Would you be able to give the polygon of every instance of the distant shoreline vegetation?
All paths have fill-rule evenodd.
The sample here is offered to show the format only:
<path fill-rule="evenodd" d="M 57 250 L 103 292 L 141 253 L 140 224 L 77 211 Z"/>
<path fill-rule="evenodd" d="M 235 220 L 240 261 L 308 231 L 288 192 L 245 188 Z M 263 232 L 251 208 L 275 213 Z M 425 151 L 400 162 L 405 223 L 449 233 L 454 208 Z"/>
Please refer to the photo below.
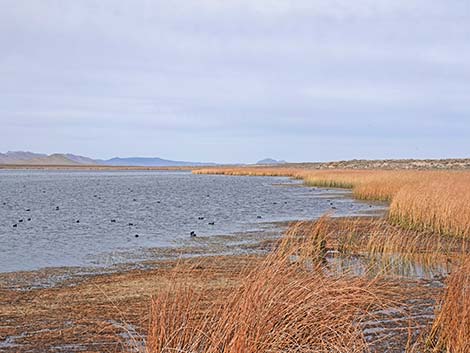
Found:
<path fill-rule="evenodd" d="M 358 159 L 338 161 L 322 162 L 312 162 L 292 163 L 282 160 L 277 160 L 270 158 L 260 160 L 254 164 L 233 163 L 231 164 L 220 164 L 209 162 L 178 161 L 159 158 L 160 157 L 116 157 L 108 160 L 94 159 L 87 157 L 68 153 L 64 154 L 56 153 L 50 155 L 30 152 L 16 151 L 11 151 L 4 153 L 0 153 L 0 168 L 4 169 L 8 167 L 15 168 L 16 166 L 39 167 L 64 167 L 68 166 L 73 167 L 142 167 L 192 167 L 196 168 L 205 167 L 210 167 L 263 166 L 290 167 L 312 169 L 383 169 L 387 170 L 391 169 L 420 170 L 463 170 L 470 169 L 470 158 L 426 159 L 390 159 L 376 160 Z"/>

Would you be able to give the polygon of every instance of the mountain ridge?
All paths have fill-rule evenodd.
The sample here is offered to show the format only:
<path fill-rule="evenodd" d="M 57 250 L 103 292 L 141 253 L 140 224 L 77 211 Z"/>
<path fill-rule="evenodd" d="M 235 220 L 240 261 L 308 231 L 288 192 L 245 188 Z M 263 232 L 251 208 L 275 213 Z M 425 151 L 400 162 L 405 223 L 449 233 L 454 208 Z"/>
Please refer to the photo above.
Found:
<path fill-rule="evenodd" d="M 50 155 L 23 151 L 9 151 L 5 153 L 0 153 L 0 164 L 25 165 L 81 165 L 124 166 L 164 167 L 191 166 L 208 166 L 217 165 L 214 163 L 193 162 L 183 161 L 177 161 L 164 159 L 157 157 L 125 157 L 127 158 L 116 157 L 106 160 L 94 159 L 84 156 L 67 153 L 55 153 Z"/>
<path fill-rule="evenodd" d="M 125 157 L 123 158 L 119 157 L 115 157 L 109 160 L 101 161 L 103 165 L 118 166 L 166 166 L 164 167 L 173 166 L 194 166 L 213 165 L 217 165 L 214 163 L 190 162 L 186 161 L 177 161 L 164 159 L 157 157 Z"/>
<path fill-rule="evenodd" d="M 283 160 L 277 160 L 270 158 L 266 158 L 262 160 L 261 160 L 256 163 L 258 165 L 273 165 L 282 164 L 286 164 L 287 162 Z"/>

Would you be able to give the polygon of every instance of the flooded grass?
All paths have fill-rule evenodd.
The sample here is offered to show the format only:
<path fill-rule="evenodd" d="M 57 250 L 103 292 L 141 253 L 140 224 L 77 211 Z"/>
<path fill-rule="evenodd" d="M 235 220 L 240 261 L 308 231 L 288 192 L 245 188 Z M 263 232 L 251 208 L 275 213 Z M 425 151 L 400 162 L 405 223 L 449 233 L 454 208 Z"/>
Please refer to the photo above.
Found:
<path fill-rule="evenodd" d="M 299 168 L 279 168 L 253 167 L 251 168 L 212 168 L 195 170 L 194 173 L 201 174 L 243 175 L 258 176 L 286 176 L 303 180 L 307 186 L 350 188 L 356 198 L 364 200 L 378 200 L 391 202 L 389 214 L 389 220 L 403 227 L 466 238 L 470 238 L 470 209 L 468 205 L 470 201 L 470 171 L 464 171 L 368 170 L 311 170 Z"/>
<path fill-rule="evenodd" d="M 259 243 L 231 243 L 251 251 L 259 250 L 258 255 L 219 256 L 167 261 L 163 267 L 98 276 L 89 282 L 85 281 L 74 288 L 47 288 L 24 293 L 0 292 L 0 301 L 7 304 L 0 313 L 0 318 L 10 326 L 0 329 L 0 337 L 10 337 L 8 351 L 42 350 L 46 347 L 67 347 L 71 350 L 111 348 L 116 351 L 155 353 L 174 352 L 252 353 L 277 352 L 433 352 L 463 353 L 469 350 L 469 245 L 466 201 L 468 172 L 374 171 L 317 171 L 253 168 L 252 169 L 202 170 L 196 172 L 238 175 L 266 175 L 289 176 L 304 180 L 306 184 L 327 187 L 350 187 L 358 198 L 370 200 L 388 200 L 392 206 L 386 217 L 333 218 L 325 216 L 315 221 L 292 222 L 281 238 L 259 239 Z M 31 330 L 32 335 L 23 334 L 21 327 L 36 326 L 52 331 Z M 75 323 L 63 331 L 57 328 L 65 325 L 65 316 L 56 309 L 67 311 L 67 322 Z M 46 321 L 38 323 L 38 315 Z"/>
<path fill-rule="evenodd" d="M 402 229 L 383 220 L 365 219 L 334 219 L 325 216 L 316 222 L 293 222 L 282 238 L 272 244 L 272 252 L 256 267 L 241 273 L 242 280 L 222 302 L 200 304 L 202 293 L 186 286 L 171 286 L 154 297 L 146 353 L 181 351 L 204 352 L 365 352 L 371 349 L 378 352 L 424 351 L 433 324 L 436 301 L 440 298 L 448 273 L 459 273 L 458 269 L 468 256 L 466 243 L 437 234 L 433 235 Z"/>

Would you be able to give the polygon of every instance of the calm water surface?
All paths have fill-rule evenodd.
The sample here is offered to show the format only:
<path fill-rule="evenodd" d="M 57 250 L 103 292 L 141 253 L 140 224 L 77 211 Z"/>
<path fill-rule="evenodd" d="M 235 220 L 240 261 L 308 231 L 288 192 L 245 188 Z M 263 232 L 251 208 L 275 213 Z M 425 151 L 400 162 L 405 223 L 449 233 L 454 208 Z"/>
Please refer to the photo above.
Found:
<path fill-rule="evenodd" d="M 205 175 L 193 175 L 189 172 L 131 171 L 101 172 L 67 171 L 0 171 L 0 272 L 5 272 L 63 266 L 110 266 L 108 254 L 127 251 L 136 254 L 149 248 L 187 245 L 191 240 L 189 235 L 192 230 L 199 236 L 211 236 L 257 230 L 263 223 L 316 218 L 335 207 L 335 215 L 361 215 L 371 211 L 369 204 L 353 200 L 348 192 L 336 190 L 327 190 L 299 187 L 299 182 L 285 178 L 263 177 L 240 177 Z"/>

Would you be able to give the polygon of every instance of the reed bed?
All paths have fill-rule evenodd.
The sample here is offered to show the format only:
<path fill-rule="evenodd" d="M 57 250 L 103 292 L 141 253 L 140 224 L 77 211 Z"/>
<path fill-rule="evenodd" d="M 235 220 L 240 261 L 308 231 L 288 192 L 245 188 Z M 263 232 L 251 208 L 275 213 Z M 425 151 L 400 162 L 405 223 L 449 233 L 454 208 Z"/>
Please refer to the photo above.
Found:
<path fill-rule="evenodd" d="M 448 279 L 445 293 L 440 304 L 434 324 L 427 343 L 430 352 L 441 353 L 441 352 L 452 353 L 466 353 L 470 352 L 470 258 L 467 258 L 458 270 L 454 271 Z"/>
<path fill-rule="evenodd" d="M 406 185 L 394 196 L 390 209 L 390 218 L 398 224 L 409 227 L 414 227 L 420 230 L 425 230 L 437 232 L 441 234 L 454 234 L 469 238 L 470 234 L 470 173 L 449 173 L 431 177 L 413 185 Z"/>
<path fill-rule="evenodd" d="M 182 352 L 227 353 L 302 352 L 368 352 L 368 346 L 361 329 L 361 323 L 370 317 L 372 311 L 386 307 L 391 294 L 399 288 L 376 278 L 345 276 L 327 276 L 322 268 L 325 245 L 324 240 L 325 219 L 309 225 L 299 224 L 291 227 L 274 251 L 266 257 L 259 266 L 243 275 L 239 285 L 228 292 L 224 298 L 207 305 L 202 292 L 183 285 L 173 285 L 153 298 L 146 353 Z"/>
<path fill-rule="evenodd" d="M 254 268 L 240 274 L 240 282 L 232 287 L 217 300 L 208 303 L 202 290 L 176 282 L 153 297 L 146 353 L 189 352 L 193 353 L 336 352 L 368 352 L 373 343 L 365 339 L 361 325 L 382 309 L 392 306 L 392 298 L 398 298 L 401 288 L 387 270 L 403 263 L 432 266 L 437 263 L 451 264 L 452 271 L 436 313 L 436 318 L 423 344 L 409 341 L 402 350 L 438 353 L 462 353 L 470 351 L 470 207 L 470 172 L 430 171 L 310 170 L 291 168 L 215 168 L 195 170 L 193 173 L 262 176 L 286 176 L 302 180 L 308 186 L 351 188 L 356 198 L 391 202 L 387 218 L 373 220 L 355 219 L 335 220 L 324 217 L 315 222 L 295 222 L 275 246 L 272 252 Z M 352 255 L 370 260 L 369 267 L 360 275 L 354 275 L 354 271 L 334 272 L 326 259 L 331 255 L 335 256 Z M 372 263 L 382 271 L 371 271 Z"/>
<path fill-rule="evenodd" d="M 420 171 L 398 170 L 312 170 L 296 168 L 273 167 L 247 167 L 245 168 L 214 168 L 194 170 L 195 174 L 215 174 L 261 176 L 285 176 L 303 180 L 307 186 L 350 188 L 356 198 L 366 200 L 390 201 L 389 220 L 403 227 L 466 238 L 470 239 L 470 183 L 470 171 Z"/>
<path fill-rule="evenodd" d="M 470 240 L 445 236 L 435 233 L 407 229 L 391 224 L 383 219 L 368 220 L 364 222 L 359 218 L 357 219 L 346 219 L 340 222 L 340 225 L 335 227 L 333 234 L 337 242 L 336 248 L 340 253 L 353 254 L 366 254 L 373 261 L 379 261 L 382 267 L 386 264 L 399 264 L 414 263 L 426 267 L 449 265 L 457 265 L 470 254 Z"/>
<path fill-rule="evenodd" d="M 294 232 L 297 236 L 293 238 L 297 240 L 300 235 L 308 236 L 311 240 L 310 247 L 303 247 L 303 251 L 309 254 L 314 254 L 324 262 L 329 261 L 332 272 L 336 265 L 345 264 L 344 271 L 358 273 L 362 269 L 372 274 L 385 274 L 409 276 L 444 275 L 460 265 L 465 258 L 470 255 L 470 240 L 453 237 L 449 237 L 437 234 L 407 229 L 391 224 L 380 218 L 365 218 L 361 217 L 336 219 L 325 216 L 316 222 L 297 222 L 291 225 L 286 235 L 282 239 L 283 243 L 290 240 L 289 233 Z"/>
<path fill-rule="evenodd" d="M 182 268 L 176 267 L 174 279 L 152 299 L 146 353 L 189 352 L 194 353 L 337 352 L 349 353 L 388 350 L 388 340 L 394 341 L 394 349 L 410 352 L 466 352 L 466 342 L 470 341 L 469 322 L 469 291 L 470 271 L 467 240 L 412 230 L 407 230 L 380 219 L 336 219 L 325 216 L 318 220 L 292 223 L 282 238 L 272 245 L 272 251 L 253 266 L 240 271 L 237 282 L 233 282 L 215 299 L 206 297 L 206 292 L 193 283 L 189 285 L 177 280 Z M 381 314 L 391 308 L 406 308 L 404 297 L 415 301 L 433 289 L 406 285 L 401 276 L 395 278 L 389 270 L 401 261 L 431 266 L 437 261 L 451 262 L 457 269 L 448 282 L 448 288 L 434 324 L 431 318 L 417 326 L 411 322 L 406 327 L 406 313 L 401 314 L 403 319 L 392 318 L 388 323 L 395 323 L 396 327 L 382 326 Z M 347 271 L 335 271 L 328 259 L 333 254 L 358 255 L 371 261 L 363 273 L 358 274 L 351 268 Z M 364 329 L 372 322 L 373 331 L 384 332 L 373 339 L 364 336 Z M 425 327 L 433 325 L 428 338 Z M 189 277 L 192 269 L 182 269 Z M 434 288 L 433 298 L 438 298 Z"/>

